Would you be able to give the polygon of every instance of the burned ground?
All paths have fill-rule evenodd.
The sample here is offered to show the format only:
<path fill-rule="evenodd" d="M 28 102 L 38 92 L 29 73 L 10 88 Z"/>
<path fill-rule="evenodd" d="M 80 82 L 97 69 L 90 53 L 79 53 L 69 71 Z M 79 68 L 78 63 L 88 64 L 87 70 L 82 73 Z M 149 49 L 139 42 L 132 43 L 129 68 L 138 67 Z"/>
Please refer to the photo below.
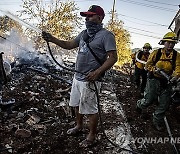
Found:
<path fill-rule="evenodd" d="M 20 65 L 13 68 L 11 79 L 3 89 L 3 98 L 10 99 L 15 98 L 15 104 L 1 105 L 0 120 L 0 153 L 16 153 L 20 154 L 31 153 L 35 154 L 44 153 L 83 153 L 96 153 L 100 154 L 109 153 L 120 153 L 120 150 L 115 149 L 104 137 L 99 125 L 98 132 L 97 143 L 93 147 L 84 149 L 79 147 L 79 142 L 86 138 L 88 130 L 87 124 L 88 122 L 86 117 L 85 129 L 84 129 L 82 134 L 75 136 L 68 136 L 65 131 L 74 126 L 74 118 L 72 110 L 67 105 L 69 100 L 71 84 L 73 74 L 64 70 L 59 72 L 55 69 L 49 68 L 48 72 L 41 69 L 37 69 L 23 65 Z M 152 111 L 154 110 L 154 106 L 150 107 L 145 115 L 142 116 L 135 112 L 135 108 L 136 102 L 139 97 L 138 91 L 130 81 L 129 75 L 126 74 L 119 71 L 113 71 L 108 73 L 103 83 L 103 88 L 110 93 L 116 93 L 117 103 L 121 104 L 123 109 L 133 137 L 168 137 L 167 131 L 161 132 L 157 132 L 152 126 Z M 100 94 L 101 102 L 106 102 L 108 107 L 102 107 L 102 114 L 103 126 L 105 130 L 110 130 L 115 128 L 124 123 L 124 121 L 121 115 L 117 115 L 112 103 L 107 100 L 112 98 L 106 98 L 107 93 Z M 140 153 L 173 153 L 172 145 L 168 142 L 167 143 L 149 144 L 148 143 L 140 144 L 135 142 L 135 149 L 132 145 L 131 149 Z M 167 113 L 167 117 L 172 133 L 173 137 L 179 137 L 180 135 L 179 131 L 180 127 L 178 111 L 171 106 Z M 177 148 L 180 149 L 180 145 L 176 144 Z M 9 148 L 9 151 L 4 149 Z M 111 135 L 109 135 L 110 140 Z"/>
<path fill-rule="evenodd" d="M 156 139 L 150 144 L 146 143 L 142 144 L 138 144 L 136 141 L 136 146 L 139 152 L 146 153 L 176 153 L 176 151 L 174 150 L 172 145 L 167 141 L 164 143 L 162 143 L 161 139 L 169 138 L 169 134 L 168 134 L 167 130 L 165 130 L 161 132 L 155 130 L 152 124 L 152 114 L 154 111 L 156 106 L 155 104 L 151 106 L 142 114 L 137 113 L 136 108 L 136 102 L 137 100 L 142 98 L 140 95 L 140 93 L 133 83 L 126 84 L 128 83 L 126 82 L 121 83 L 123 84 L 118 84 L 117 89 L 117 94 L 118 100 L 120 100 L 122 107 L 125 112 L 125 114 L 127 117 L 127 121 L 130 126 L 131 130 L 131 132 L 134 138 L 139 137 L 141 138 L 144 137 Z M 180 144 L 179 140 L 180 132 L 179 134 L 180 126 L 180 117 L 179 119 L 180 112 L 179 107 L 173 104 L 172 103 L 166 115 L 170 128 L 173 137 L 177 139 L 176 144 L 177 149 L 180 150 Z M 158 140 L 159 139 L 158 143 L 154 143 Z M 128 87 L 127 89 L 127 85 L 129 85 Z"/>

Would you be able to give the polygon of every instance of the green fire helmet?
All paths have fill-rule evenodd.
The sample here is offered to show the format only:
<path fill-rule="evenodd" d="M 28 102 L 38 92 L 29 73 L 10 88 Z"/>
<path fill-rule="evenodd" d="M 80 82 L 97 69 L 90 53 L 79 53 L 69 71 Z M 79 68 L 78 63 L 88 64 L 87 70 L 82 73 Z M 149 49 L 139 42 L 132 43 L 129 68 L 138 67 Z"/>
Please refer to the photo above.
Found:
<path fill-rule="evenodd" d="M 151 47 L 150 43 L 145 43 L 143 47 L 144 48 L 150 48 L 148 49 L 152 50 L 152 45 Z"/>

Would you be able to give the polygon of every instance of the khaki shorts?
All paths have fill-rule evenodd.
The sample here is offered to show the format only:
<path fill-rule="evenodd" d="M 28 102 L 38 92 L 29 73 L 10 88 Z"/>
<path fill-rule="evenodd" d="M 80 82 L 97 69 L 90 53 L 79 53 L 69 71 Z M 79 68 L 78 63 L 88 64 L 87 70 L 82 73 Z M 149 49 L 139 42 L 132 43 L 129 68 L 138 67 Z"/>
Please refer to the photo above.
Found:
<path fill-rule="evenodd" d="M 80 106 L 79 107 L 79 113 L 82 114 L 93 114 L 98 113 L 97 99 L 95 91 L 94 83 L 89 82 L 85 82 L 79 81 L 74 78 L 70 96 L 70 101 L 69 106 L 76 107 Z M 98 90 L 98 92 L 100 92 L 101 82 L 96 81 L 96 85 Z"/>

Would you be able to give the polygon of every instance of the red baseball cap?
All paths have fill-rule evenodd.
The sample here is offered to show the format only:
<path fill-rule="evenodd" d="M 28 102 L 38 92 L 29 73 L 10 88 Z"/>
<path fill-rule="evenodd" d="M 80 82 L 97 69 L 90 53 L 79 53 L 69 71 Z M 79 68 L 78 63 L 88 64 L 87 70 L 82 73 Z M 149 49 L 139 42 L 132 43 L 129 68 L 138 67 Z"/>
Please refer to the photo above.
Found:
<path fill-rule="evenodd" d="M 84 17 L 88 16 L 89 15 L 98 15 L 103 17 L 103 19 L 105 15 L 104 11 L 100 6 L 96 5 L 92 5 L 92 7 L 91 5 L 87 12 L 80 12 L 80 15 Z"/>

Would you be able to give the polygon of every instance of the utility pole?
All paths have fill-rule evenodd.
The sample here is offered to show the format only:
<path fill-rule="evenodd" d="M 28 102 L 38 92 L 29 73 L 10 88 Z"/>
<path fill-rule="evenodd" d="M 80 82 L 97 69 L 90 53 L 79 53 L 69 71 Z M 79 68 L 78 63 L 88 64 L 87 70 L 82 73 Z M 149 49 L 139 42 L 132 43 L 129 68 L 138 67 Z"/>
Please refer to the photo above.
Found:
<path fill-rule="evenodd" d="M 112 15 L 112 22 L 113 24 L 114 17 L 115 5 L 115 0 L 113 2 Z"/>

